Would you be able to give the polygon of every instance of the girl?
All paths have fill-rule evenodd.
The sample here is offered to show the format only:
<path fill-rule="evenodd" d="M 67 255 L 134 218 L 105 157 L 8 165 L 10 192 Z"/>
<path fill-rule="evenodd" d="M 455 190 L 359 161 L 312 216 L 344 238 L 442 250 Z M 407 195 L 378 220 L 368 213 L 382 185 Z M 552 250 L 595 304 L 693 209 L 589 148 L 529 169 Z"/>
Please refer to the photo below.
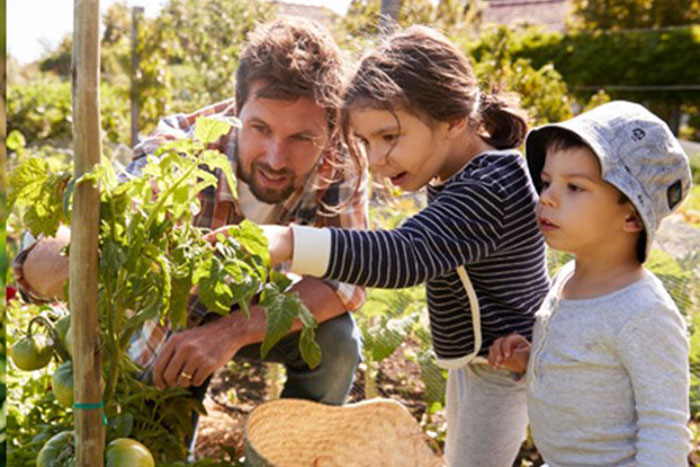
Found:
<path fill-rule="evenodd" d="M 516 149 L 527 131 L 524 117 L 500 97 L 480 92 L 473 72 L 465 56 L 442 35 L 426 27 L 413 27 L 389 37 L 384 44 L 364 57 L 345 94 L 343 129 L 349 148 L 365 157 L 374 171 L 408 192 L 427 187 L 428 206 L 392 231 L 363 231 L 329 228 L 265 226 L 274 263 L 291 260 L 291 271 L 370 287 L 403 288 L 426 282 L 431 333 L 438 364 L 449 370 L 446 400 L 447 424 L 446 458 L 450 466 L 510 467 L 516 457 L 527 426 L 525 386 L 513 372 L 491 369 L 483 358 L 494 339 L 516 332 L 530 336 L 534 315 L 548 289 L 544 243 L 537 226 L 535 212 L 536 194 L 527 173 L 524 160 Z"/>

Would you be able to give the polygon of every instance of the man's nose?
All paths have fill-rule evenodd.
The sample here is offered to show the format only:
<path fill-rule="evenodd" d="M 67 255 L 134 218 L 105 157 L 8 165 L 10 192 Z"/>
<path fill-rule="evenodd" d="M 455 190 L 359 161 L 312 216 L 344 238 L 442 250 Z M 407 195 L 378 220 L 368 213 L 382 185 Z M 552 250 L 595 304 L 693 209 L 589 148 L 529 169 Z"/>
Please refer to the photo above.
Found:
<path fill-rule="evenodd" d="M 286 144 L 283 141 L 277 138 L 272 138 L 269 142 L 265 159 L 268 166 L 274 170 L 282 170 L 287 168 L 288 161 Z"/>

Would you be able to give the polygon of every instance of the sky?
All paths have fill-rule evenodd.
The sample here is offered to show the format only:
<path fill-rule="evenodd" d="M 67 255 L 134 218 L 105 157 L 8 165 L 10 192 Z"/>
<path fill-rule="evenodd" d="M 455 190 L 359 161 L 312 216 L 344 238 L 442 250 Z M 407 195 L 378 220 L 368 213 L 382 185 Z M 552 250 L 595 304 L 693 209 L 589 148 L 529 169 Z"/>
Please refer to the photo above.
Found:
<path fill-rule="evenodd" d="M 8 0 L 7 5 L 7 52 L 21 64 L 29 63 L 39 58 L 45 51 L 55 48 L 60 42 L 64 35 L 72 31 L 73 15 L 73 0 Z M 154 17 L 168 0 L 120 0 L 130 6 L 143 6 L 147 17 Z M 315 5 L 322 5 L 340 14 L 344 14 L 351 0 L 294 0 L 293 3 L 299 3 Z M 109 6 L 117 2 L 118 0 L 100 0 L 100 10 L 104 13 Z"/>

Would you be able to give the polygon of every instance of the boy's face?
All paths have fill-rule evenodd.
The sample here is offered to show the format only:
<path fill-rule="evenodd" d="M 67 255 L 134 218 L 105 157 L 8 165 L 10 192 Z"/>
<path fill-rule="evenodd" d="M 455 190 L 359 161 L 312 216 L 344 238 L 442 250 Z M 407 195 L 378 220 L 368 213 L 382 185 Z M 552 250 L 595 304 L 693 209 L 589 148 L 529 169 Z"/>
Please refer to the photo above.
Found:
<path fill-rule="evenodd" d="M 598 160 L 588 147 L 576 147 L 563 150 L 554 148 L 547 151 L 545 162 L 541 175 L 542 187 L 537 213 L 539 226 L 549 246 L 555 249 L 575 254 L 578 258 L 605 255 L 629 241 L 630 230 L 635 218 L 633 207 L 627 202 L 620 202 L 621 196 L 619 191 L 601 178 Z"/>

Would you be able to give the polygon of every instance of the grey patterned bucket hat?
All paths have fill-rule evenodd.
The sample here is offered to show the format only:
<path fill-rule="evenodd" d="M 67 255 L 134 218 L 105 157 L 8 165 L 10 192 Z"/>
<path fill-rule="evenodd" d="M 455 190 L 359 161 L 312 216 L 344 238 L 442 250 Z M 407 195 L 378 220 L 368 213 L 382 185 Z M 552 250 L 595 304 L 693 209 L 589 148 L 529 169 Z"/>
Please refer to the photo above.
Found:
<path fill-rule="evenodd" d="M 689 192 L 692 178 L 688 158 L 666 123 L 641 105 L 625 101 L 612 101 L 566 121 L 538 127 L 530 131 L 526 139 L 526 151 L 528 167 L 538 193 L 541 187 L 540 173 L 544 165 L 547 141 L 552 128 L 558 128 L 574 132 L 589 146 L 600 162 L 602 179 L 616 187 L 631 201 L 642 219 L 645 231 L 646 242 L 640 262 L 646 259 L 658 227 L 662 219 L 673 212 Z"/>

